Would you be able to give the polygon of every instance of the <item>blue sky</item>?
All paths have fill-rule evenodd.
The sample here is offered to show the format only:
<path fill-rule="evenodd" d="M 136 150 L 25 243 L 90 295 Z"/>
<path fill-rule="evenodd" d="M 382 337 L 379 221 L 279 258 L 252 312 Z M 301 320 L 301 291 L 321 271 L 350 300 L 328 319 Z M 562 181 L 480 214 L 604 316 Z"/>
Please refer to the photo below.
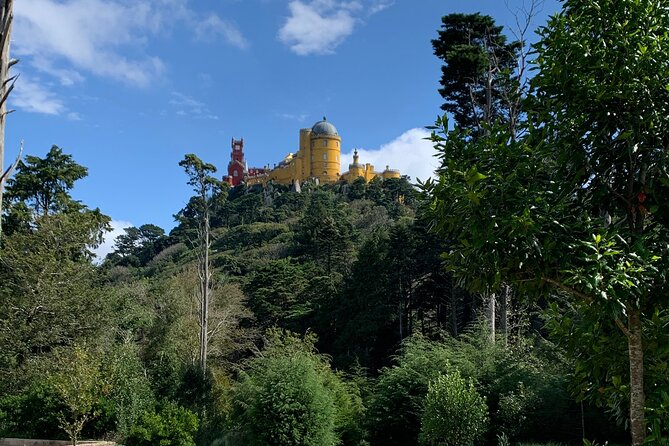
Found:
<path fill-rule="evenodd" d="M 297 149 L 299 128 L 309 127 L 325 114 L 342 135 L 342 153 L 350 155 L 355 147 L 361 150 L 361 161 L 398 168 L 415 179 L 429 176 L 434 162 L 424 127 L 433 123 L 442 101 L 437 92 L 441 63 L 433 56 L 430 40 L 436 36 L 441 16 L 453 12 L 482 12 L 494 16 L 500 25 L 515 26 L 513 13 L 523 6 L 523 0 L 291 0 L 19 0 L 15 4 L 12 56 L 22 59 L 14 70 L 22 73 L 9 104 L 17 110 L 8 118 L 6 144 L 9 159 L 24 139 L 26 153 L 43 156 L 54 143 L 89 169 L 89 177 L 77 183 L 73 195 L 91 207 L 98 207 L 113 219 L 116 227 L 154 223 L 168 230 L 174 226 L 172 216 L 187 202 L 190 192 L 178 163 L 186 153 L 194 153 L 226 172 L 232 137 L 243 137 L 249 166 L 271 165 Z M 545 0 L 533 24 L 534 29 L 560 8 L 558 0 Z"/>

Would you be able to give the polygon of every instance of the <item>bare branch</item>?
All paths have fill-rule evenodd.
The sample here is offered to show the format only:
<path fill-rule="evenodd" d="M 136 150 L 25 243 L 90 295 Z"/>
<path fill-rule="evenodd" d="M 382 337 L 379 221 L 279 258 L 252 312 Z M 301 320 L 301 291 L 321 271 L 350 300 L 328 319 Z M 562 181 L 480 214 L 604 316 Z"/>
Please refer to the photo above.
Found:
<path fill-rule="evenodd" d="M 13 164 L 9 166 L 5 172 L 0 176 L 0 191 L 4 186 L 5 181 L 10 177 L 20 161 L 22 154 L 24 146 L 23 139 L 20 144 L 20 149 L 16 159 Z"/>

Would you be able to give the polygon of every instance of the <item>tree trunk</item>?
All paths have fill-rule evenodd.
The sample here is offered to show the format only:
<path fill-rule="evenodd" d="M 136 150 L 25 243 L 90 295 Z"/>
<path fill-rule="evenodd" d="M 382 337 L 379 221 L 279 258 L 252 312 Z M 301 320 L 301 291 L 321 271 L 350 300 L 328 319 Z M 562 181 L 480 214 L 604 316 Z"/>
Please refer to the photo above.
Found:
<path fill-rule="evenodd" d="M 496 314 L 496 295 L 492 292 L 488 297 L 487 319 L 488 319 L 490 334 L 490 340 L 493 344 L 495 341 L 495 336 L 496 328 L 495 324 Z"/>
<path fill-rule="evenodd" d="M 201 332 L 200 336 L 201 340 L 200 351 L 200 366 L 204 374 L 206 372 L 208 347 L 208 319 L 211 287 L 210 280 L 209 250 L 210 246 L 210 227 L 208 210 L 206 210 L 203 223 L 202 246 L 201 282 L 202 292 L 200 320 Z"/>
<path fill-rule="evenodd" d="M 0 106 L 0 177 L 4 172 L 4 152 L 6 109 L 6 98 L 7 92 L 10 87 L 9 83 L 7 82 L 10 63 L 9 51 L 11 30 L 13 19 L 13 0 L 5 0 L 0 2 L 1 9 L 0 20 L 0 100 L 1 102 Z M 4 179 L 0 183 L 0 236 L 2 232 L 2 208 L 4 185 Z"/>
<path fill-rule="evenodd" d="M 457 303 L 457 297 L 455 292 L 455 288 L 453 283 L 454 281 L 452 276 L 449 277 L 450 293 L 450 322 L 453 336 L 456 337 L 458 336 L 458 332 Z"/>
<path fill-rule="evenodd" d="M 505 346 L 508 346 L 508 307 L 509 303 L 510 287 L 504 283 L 502 286 L 500 298 L 500 329 L 502 333 L 504 338 L 504 342 Z"/>
<path fill-rule="evenodd" d="M 644 363 L 642 336 L 642 329 L 640 315 L 640 311 L 636 309 L 630 309 L 628 315 L 628 331 L 627 335 L 628 339 L 630 374 L 630 428 L 632 440 L 632 446 L 641 446 L 645 441 L 646 434 L 645 411 L 644 370 Z"/>

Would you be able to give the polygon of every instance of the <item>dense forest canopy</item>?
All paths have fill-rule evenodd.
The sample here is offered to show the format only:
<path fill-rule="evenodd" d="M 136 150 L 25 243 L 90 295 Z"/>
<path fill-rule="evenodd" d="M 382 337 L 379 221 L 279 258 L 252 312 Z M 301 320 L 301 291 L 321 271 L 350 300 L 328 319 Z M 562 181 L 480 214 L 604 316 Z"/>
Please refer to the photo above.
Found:
<path fill-rule="evenodd" d="M 111 219 L 69 195 L 88 170 L 55 145 L 44 158 L 26 156 L 5 188 L 0 256 L 0 437 L 59 439 L 104 438 L 128 445 L 500 445 L 542 442 L 581 444 L 586 440 L 635 444 L 665 444 L 669 430 L 669 341 L 666 293 L 667 223 L 667 86 L 669 13 L 660 0 L 612 1 L 565 1 L 563 11 L 540 29 L 531 83 L 524 83 L 525 41 L 508 41 L 504 30 L 488 15 L 446 15 L 431 47 L 443 64 L 440 92 L 457 125 L 439 117 L 431 135 L 440 164 L 436 177 L 416 186 L 409 178 L 301 185 L 301 190 L 276 184 L 231 187 L 219 178 L 216 167 L 189 153 L 180 164 L 193 195 L 183 209 L 175 209 L 176 226 L 169 232 L 149 222 L 125 229 L 106 258 L 96 264 L 91 250 L 100 244 Z"/>

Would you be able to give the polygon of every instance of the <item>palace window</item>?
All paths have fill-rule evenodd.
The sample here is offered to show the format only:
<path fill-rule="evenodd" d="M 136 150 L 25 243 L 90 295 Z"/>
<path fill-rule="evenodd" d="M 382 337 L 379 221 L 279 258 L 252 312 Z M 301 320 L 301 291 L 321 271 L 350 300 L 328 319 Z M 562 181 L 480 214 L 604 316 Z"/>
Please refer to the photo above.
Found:
<path fill-rule="evenodd" d="M 233 176 L 236 177 L 238 177 L 238 171 L 236 170 L 233 171 Z"/>
<path fill-rule="evenodd" d="M 327 140 L 324 139 L 323 142 L 323 147 L 327 147 Z"/>
<path fill-rule="evenodd" d="M 324 153 L 323 156 L 323 160 L 327 160 L 327 153 Z"/>

